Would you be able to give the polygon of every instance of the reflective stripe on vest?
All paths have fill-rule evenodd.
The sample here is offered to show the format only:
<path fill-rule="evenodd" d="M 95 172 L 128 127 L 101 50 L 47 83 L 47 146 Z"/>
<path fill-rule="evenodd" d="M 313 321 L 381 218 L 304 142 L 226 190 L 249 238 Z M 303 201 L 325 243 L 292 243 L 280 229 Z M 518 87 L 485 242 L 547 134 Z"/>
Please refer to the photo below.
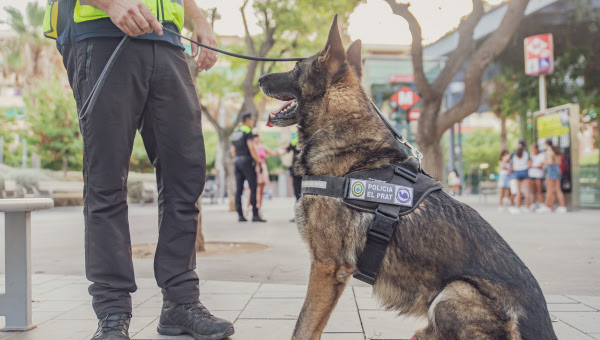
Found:
<path fill-rule="evenodd" d="M 161 22 L 166 23 L 170 22 L 176 25 L 180 32 L 184 24 L 184 11 L 183 0 L 141 0 L 151 11 L 156 18 Z M 61 0 L 48 0 L 43 25 L 44 35 L 49 38 L 57 39 L 58 35 L 57 28 L 57 20 L 65 20 L 68 18 L 58 18 L 58 4 Z M 76 0 L 73 16 L 73 22 L 78 23 L 109 17 L 105 12 L 87 4 L 85 0 Z M 64 2 L 68 0 L 62 0 Z"/>

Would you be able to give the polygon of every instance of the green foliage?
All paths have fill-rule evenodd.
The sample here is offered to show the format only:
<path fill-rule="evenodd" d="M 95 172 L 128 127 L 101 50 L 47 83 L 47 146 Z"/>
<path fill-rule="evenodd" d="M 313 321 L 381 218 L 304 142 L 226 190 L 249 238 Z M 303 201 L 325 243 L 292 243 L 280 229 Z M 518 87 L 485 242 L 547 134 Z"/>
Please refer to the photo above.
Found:
<path fill-rule="evenodd" d="M 57 79 L 46 81 L 41 81 L 27 89 L 24 94 L 27 112 L 26 117 L 31 132 L 28 137 L 30 145 L 42 159 L 42 167 L 50 169 L 62 169 L 63 159 L 66 156 L 69 169 L 82 169 L 82 150 L 83 144 L 80 136 L 76 105 L 71 91 L 66 91 Z"/>
<path fill-rule="evenodd" d="M 218 143 L 219 143 L 218 139 L 218 135 L 216 131 L 210 130 L 203 131 L 206 159 L 207 173 L 211 172 L 215 167 L 215 163 L 217 151 Z"/>
<path fill-rule="evenodd" d="M 480 164 L 487 163 L 490 169 L 496 169 L 498 165 L 500 145 L 500 137 L 498 132 L 491 129 L 478 129 L 465 136 L 462 144 L 463 148 L 463 170 L 465 174 L 473 173 L 478 171 Z"/>
<path fill-rule="evenodd" d="M 149 159 L 146 152 L 141 135 L 137 131 L 135 138 L 131 157 L 130 162 L 130 171 L 141 173 L 154 173 L 154 168 Z"/>

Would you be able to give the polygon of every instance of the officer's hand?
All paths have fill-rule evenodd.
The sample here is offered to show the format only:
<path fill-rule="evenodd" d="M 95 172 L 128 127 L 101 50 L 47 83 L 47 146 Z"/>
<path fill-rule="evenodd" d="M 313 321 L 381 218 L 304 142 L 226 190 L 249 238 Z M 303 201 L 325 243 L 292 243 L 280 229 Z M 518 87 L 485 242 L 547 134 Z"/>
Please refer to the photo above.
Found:
<path fill-rule="evenodd" d="M 103 9 L 110 17 L 113 23 L 126 34 L 133 37 L 148 33 L 156 32 L 159 36 L 163 34 L 162 26 L 146 5 L 139 1 L 123 0 L 118 0 L 114 1 L 111 1 L 107 8 Z"/>
<path fill-rule="evenodd" d="M 211 26 L 204 17 L 198 17 L 195 22 L 195 28 L 192 34 L 191 39 L 198 41 L 213 48 L 217 48 L 217 44 L 215 36 Z M 211 69 L 218 59 L 217 53 L 206 48 L 202 48 L 199 54 L 198 53 L 198 46 L 192 43 L 192 57 L 198 56 L 197 69 L 200 72 Z"/>

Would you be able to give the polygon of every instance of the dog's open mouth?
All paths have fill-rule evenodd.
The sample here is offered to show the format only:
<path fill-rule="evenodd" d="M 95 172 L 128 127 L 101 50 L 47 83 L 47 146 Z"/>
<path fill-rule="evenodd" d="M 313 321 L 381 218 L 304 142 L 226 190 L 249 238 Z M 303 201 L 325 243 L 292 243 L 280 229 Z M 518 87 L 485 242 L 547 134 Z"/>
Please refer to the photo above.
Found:
<path fill-rule="evenodd" d="M 296 114 L 299 106 L 299 102 L 295 97 L 287 95 L 282 95 L 273 97 L 279 100 L 284 101 L 283 105 L 278 109 L 270 113 L 267 122 L 267 126 L 284 126 L 291 125 L 296 122 Z"/>

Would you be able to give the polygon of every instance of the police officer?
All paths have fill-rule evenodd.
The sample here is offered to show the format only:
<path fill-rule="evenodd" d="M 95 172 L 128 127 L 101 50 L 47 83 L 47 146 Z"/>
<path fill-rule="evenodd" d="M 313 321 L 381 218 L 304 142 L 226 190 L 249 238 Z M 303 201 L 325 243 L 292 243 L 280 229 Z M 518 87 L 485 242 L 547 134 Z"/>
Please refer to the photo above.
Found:
<path fill-rule="evenodd" d="M 234 333 L 233 325 L 228 321 L 214 317 L 199 301 L 199 280 L 195 270 L 196 260 L 195 245 L 198 210 L 195 205 L 203 189 L 206 167 L 200 108 L 196 89 L 187 64 L 180 38 L 167 32 L 163 33 L 163 26 L 179 32 L 184 26 L 192 32 L 191 38 L 213 47 L 217 46 L 211 27 L 193 0 L 62 0 L 49 1 L 44 23 L 44 35 L 56 39 L 79 110 L 92 91 L 110 57 L 124 35 L 134 37 L 125 46 L 107 77 L 93 110 L 79 118 L 84 148 L 83 155 L 86 276 L 92 283 L 88 289 L 93 298 L 93 307 L 99 320 L 98 329 L 91 339 L 129 339 L 128 331 L 132 310 L 131 293 L 136 291 L 128 221 L 127 184 L 129 162 L 136 130 L 140 130 L 149 159 L 155 167 L 159 194 L 159 235 L 154 264 L 155 277 L 163 295 L 163 303 L 157 331 L 166 335 L 189 334 L 196 338 L 223 339 Z M 209 70 L 218 59 L 215 52 L 203 48 L 197 62 L 198 71 Z M 198 48 L 192 44 L 192 56 L 198 55 Z"/>
<path fill-rule="evenodd" d="M 244 181 L 247 181 L 250 189 L 250 200 L 253 210 L 252 222 L 267 222 L 260 217 L 257 205 L 257 189 L 256 164 L 261 162 L 255 148 L 254 137 L 252 133 L 253 122 L 251 113 L 243 113 L 240 118 L 241 122 L 239 126 L 235 129 L 232 135 L 232 145 L 231 150 L 232 154 L 235 158 L 234 163 L 234 172 L 236 179 L 236 190 L 235 203 L 239 222 L 247 221 L 243 214 L 241 201 L 241 197 L 243 193 L 244 185 Z"/>

